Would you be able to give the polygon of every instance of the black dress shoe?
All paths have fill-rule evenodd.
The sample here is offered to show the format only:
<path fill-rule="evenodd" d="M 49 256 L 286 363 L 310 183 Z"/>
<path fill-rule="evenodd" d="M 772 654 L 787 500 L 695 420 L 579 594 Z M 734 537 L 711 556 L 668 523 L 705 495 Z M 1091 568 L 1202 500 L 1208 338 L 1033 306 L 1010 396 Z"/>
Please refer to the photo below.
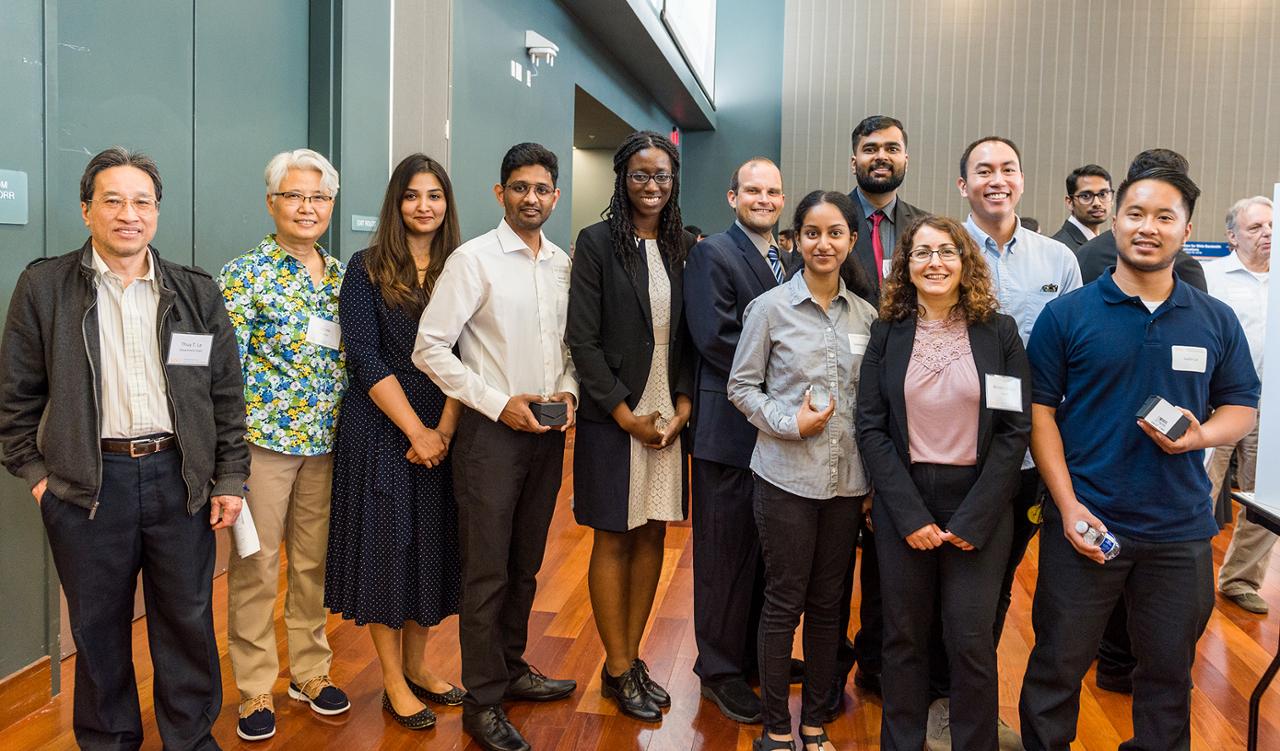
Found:
<path fill-rule="evenodd" d="M 860 668 L 855 671 L 854 678 L 854 685 L 859 688 L 875 695 L 882 698 L 881 675 L 878 673 L 865 672 Z"/>
<path fill-rule="evenodd" d="M 487 706 L 473 712 L 463 712 L 463 729 L 479 746 L 487 751 L 531 751 L 531 747 L 508 720 L 501 706 Z"/>
<path fill-rule="evenodd" d="M 791 658 L 789 669 L 789 683 L 793 685 L 802 684 L 804 680 L 805 668 L 805 663 L 802 659 Z"/>
<path fill-rule="evenodd" d="M 573 694 L 577 686 L 576 681 L 568 679 L 555 679 L 547 677 L 531 665 L 525 674 L 510 682 L 504 695 L 504 700 L 521 701 L 551 701 L 565 698 Z"/>
<path fill-rule="evenodd" d="M 760 699 L 743 679 L 737 678 L 714 684 L 702 684 L 701 695 L 714 703 L 726 717 L 738 722 L 748 724 L 759 724 L 762 720 L 762 707 Z"/>
<path fill-rule="evenodd" d="M 619 676 L 611 676 L 604 666 L 601 672 L 601 691 L 604 698 L 611 699 L 623 714 L 645 722 L 659 722 L 662 718 L 662 713 L 648 692 L 643 688 L 637 668 L 633 666 Z"/>
<path fill-rule="evenodd" d="M 669 707 L 671 703 L 671 697 L 665 689 L 651 679 L 646 663 L 641 659 L 637 658 L 632 664 L 632 668 L 637 671 L 642 686 L 659 708 Z"/>

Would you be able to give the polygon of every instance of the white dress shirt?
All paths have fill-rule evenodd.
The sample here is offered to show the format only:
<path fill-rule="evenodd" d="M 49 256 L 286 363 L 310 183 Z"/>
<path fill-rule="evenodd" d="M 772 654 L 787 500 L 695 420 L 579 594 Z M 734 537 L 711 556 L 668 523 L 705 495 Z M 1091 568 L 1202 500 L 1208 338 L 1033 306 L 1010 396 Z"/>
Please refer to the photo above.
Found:
<path fill-rule="evenodd" d="M 1087 241 L 1092 239 L 1098 236 L 1098 232 L 1080 222 L 1074 214 L 1075 213 L 1070 213 L 1067 218 L 1068 221 L 1081 231 Z"/>
<path fill-rule="evenodd" d="M 100 438 L 131 438 L 173 431 L 158 338 L 157 317 L 160 297 L 155 274 L 155 262 L 148 251 L 147 272 L 124 287 L 121 277 L 109 269 L 95 247 L 92 254 L 92 262 L 96 273 L 98 331 L 100 344 L 99 405 L 101 417 Z"/>
<path fill-rule="evenodd" d="M 542 235 L 540 252 L 536 256 L 503 219 L 497 228 L 460 246 L 450 256 L 421 317 L 412 359 L 446 394 L 496 421 L 512 395 L 529 393 L 547 397 L 562 391 L 578 396 L 576 376 L 564 338 L 571 266 L 569 255 Z M 452 352 L 455 342 L 460 347 L 461 359 Z"/>
<path fill-rule="evenodd" d="M 1225 303 L 1235 311 L 1245 332 L 1254 365 L 1260 379 L 1263 372 L 1263 356 L 1268 300 L 1268 272 L 1253 272 L 1246 268 L 1235 251 L 1223 258 L 1203 264 L 1209 294 Z"/>

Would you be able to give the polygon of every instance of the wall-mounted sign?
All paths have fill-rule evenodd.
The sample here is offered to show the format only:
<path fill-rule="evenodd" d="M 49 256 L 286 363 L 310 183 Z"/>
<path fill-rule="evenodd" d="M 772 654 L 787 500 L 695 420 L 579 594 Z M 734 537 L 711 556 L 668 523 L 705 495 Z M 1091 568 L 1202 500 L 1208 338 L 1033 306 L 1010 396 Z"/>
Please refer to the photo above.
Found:
<path fill-rule="evenodd" d="M 0 224 L 24 225 L 28 223 L 28 183 L 27 172 L 0 169 Z"/>
<path fill-rule="evenodd" d="M 1230 252 L 1230 246 L 1225 242 L 1202 242 L 1194 241 L 1184 243 L 1183 249 L 1187 254 L 1197 258 L 1210 259 L 1228 256 Z"/>
<path fill-rule="evenodd" d="M 378 218 L 374 216 L 358 215 L 351 215 L 351 230 L 358 232 L 373 232 L 377 229 Z"/>

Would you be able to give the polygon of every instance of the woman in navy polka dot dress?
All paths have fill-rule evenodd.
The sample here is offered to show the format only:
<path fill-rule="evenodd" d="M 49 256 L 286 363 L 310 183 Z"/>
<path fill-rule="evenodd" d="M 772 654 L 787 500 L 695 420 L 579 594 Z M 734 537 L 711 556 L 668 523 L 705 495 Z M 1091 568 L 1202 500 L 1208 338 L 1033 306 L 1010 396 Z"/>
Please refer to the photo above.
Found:
<path fill-rule="evenodd" d="M 441 165 L 423 154 L 413 154 L 398 164 L 390 179 L 372 246 L 351 257 L 338 304 L 350 381 L 338 420 L 324 605 L 361 625 L 368 625 L 384 676 L 383 706 L 400 724 L 417 729 L 431 727 L 437 718 L 424 702 L 452 705 L 461 703 L 462 692 L 432 672 L 424 660 L 428 629 L 459 610 L 460 573 L 456 507 L 447 452 L 460 411 L 411 361 L 418 320 L 448 256 L 460 242 L 450 179 Z"/>

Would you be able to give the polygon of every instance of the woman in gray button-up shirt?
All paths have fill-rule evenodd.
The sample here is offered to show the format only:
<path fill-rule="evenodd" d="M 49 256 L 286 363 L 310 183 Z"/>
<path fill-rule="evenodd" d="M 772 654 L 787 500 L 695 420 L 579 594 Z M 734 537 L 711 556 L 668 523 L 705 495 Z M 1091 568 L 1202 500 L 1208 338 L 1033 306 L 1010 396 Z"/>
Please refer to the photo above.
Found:
<path fill-rule="evenodd" d="M 729 398 L 760 431 L 750 465 L 756 476 L 754 507 L 766 567 L 765 600 L 760 620 L 759 651 L 764 730 L 754 747 L 763 751 L 791 748 L 791 719 L 787 704 L 791 643 L 802 613 L 806 616 L 804 639 L 806 663 L 800 732 L 802 742 L 821 744 L 825 739 L 821 704 L 835 676 L 841 582 L 854 549 L 862 500 L 871 489 L 855 440 L 853 420 L 859 370 L 876 310 L 845 287 L 839 269 L 856 241 L 856 208 L 843 193 L 815 191 L 802 199 L 793 220 L 805 268 L 783 284 L 761 295 L 748 306 L 728 385 Z"/>

